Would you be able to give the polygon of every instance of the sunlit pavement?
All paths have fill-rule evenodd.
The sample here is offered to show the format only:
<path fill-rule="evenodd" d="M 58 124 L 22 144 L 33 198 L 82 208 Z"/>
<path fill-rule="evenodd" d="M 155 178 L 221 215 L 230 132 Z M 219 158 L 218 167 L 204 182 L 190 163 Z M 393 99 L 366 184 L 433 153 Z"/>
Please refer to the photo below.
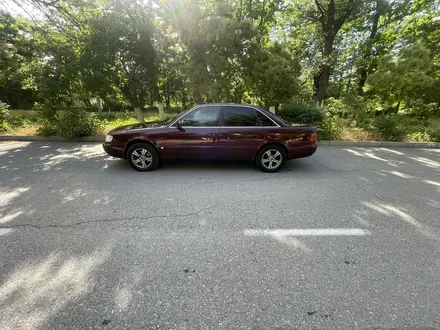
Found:
<path fill-rule="evenodd" d="M 289 162 L 281 172 L 274 174 L 261 173 L 251 163 L 209 162 L 171 162 L 150 173 L 136 173 L 124 161 L 108 158 L 97 144 L 19 142 L 4 142 L 0 147 L 0 329 L 356 329 L 439 329 L 440 323 L 440 149 L 434 149 L 321 147 L 314 156 Z"/>

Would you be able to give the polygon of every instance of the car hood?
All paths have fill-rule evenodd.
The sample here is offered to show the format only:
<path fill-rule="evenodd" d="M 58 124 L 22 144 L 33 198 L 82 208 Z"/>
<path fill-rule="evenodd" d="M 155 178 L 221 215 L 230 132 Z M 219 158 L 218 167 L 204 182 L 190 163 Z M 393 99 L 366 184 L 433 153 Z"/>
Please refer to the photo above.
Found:
<path fill-rule="evenodd" d="M 110 131 L 109 134 L 122 131 L 127 131 L 135 129 L 155 128 L 161 126 L 161 122 L 151 122 L 147 123 L 138 123 L 127 125 L 123 125 L 125 126 L 118 127 Z"/>

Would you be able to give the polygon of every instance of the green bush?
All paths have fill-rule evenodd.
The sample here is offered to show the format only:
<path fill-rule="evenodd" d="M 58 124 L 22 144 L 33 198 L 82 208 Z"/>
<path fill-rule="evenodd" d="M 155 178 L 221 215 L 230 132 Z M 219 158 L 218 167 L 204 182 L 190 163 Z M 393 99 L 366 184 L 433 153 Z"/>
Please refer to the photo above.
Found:
<path fill-rule="evenodd" d="M 76 138 L 93 135 L 101 126 L 100 122 L 96 116 L 83 111 L 59 111 L 56 116 L 55 125 L 56 130 L 58 134 L 67 138 Z"/>
<path fill-rule="evenodd" d="M 318 139 L 321 140 L 333 140 L 333 139 L 337 138 L 342 128 L 341 125 L 339 125 L 337 117 L 330 114 L 331 113 L 325 112 L 323 116 L 323 118 L 318 124 L 317 122 L 318 135 Z"/>
<path fill-rule="evenodd" d="M 10 116 L 9 121 L 11 128 L 15 128 L 26 127 L 30 126 L 39 122 L 39 118 L 35 116 L 27 116 L 19 114 L 14 114 Z"/>
<path fill-rule="evenodd" d="M 426 140 L 428 135 L 425 135 L 427 124 L 428 124 L 426 120 L 421 120 L 420 118 L 401 115 L 393 115 L 391 116 L 379 116 L 374 118 L 371 123 L 371 126 L 367 128 L 370 131 L 376 131 L 384 141 L 385 140 L 401 141 L 407 138 L 418 140 Z"/>
<path fill-rule="evenodd" d="M 286 103 L 288 104 L 283 104 L 277 114 L 278 115 L 285 120 L 292 123 L 299 124 L 316 124 L 322 121 L 324 117 L 321 109 L 314 105 L 306 104 L 290 103 Z"/>
<path fill-rule="evenodd" d="M 42 126 L 38 128 L 38 133 L 39 135 L 48 136 L 52 136 L 57 135 L 57 131 L 55 127 L 54 121 L 46 120 L 45 119 L 42 123 Z"/>
<path fill-rule="evenodd" d="M 431 141 L 440 142 L 440 129 L 431 129 L 429 130 L 428 130 L 427 134 L 429 134 Z"/>
<path fill-rule="evenodd" d="M 9 110 L 9 105 L 0 101 L 0 131 L 6 131 L 10 129 L 10 127 L 8 122 L 11 116 Z"/>
<path fill-rule="evenodd" d="M 78 138 L 95 134 L 102 125 L 98 118 L 94 115 L 83 111 L 67 110 L 63 110 L 56 113 L 55 117 L 52 119 L 47 119 L 39 130 L 40 135 L 59 135 L 71 139 Z"/>
<path fill-rule="evenodd" d="M 410 133 L 406 136 L 407 140 L 411 141 L 420 142 L 429 142 L 433 140 L 433 137 L 426 131 L 422 132 L 420 132 Z"/>
<path fill-rule="evenodd" d="M 398 141 L 403 139 L 407 135 L 402 125 L 398 125 L 394 117 L 380 116 L 375 119 L 373 125 L 375 126 L 376 130 L 379 134 L 383 140 L 389 140 Z"/>
<path fill-rule="evenodd" d="M 42 104 L 37 102 L 35 102 L 33 107 L 33 111 L 34 110 L 38 112 L 40 117 L 43 118 L 47 119 L 52 120 L 54 119 L 57 111 L 57 107 L 50 103 L 46 102 Z"/>
<path fill-rule="evenodd" d="M 360 96 L 352 94 L 343 93 L 340 98 L 336 99 L 332 97 L 327 99 L 325 102 L 325 109 L 331 114 L 343 118 L 349 118 L 354 119 L 357 121 L 362 121 L 368 116 L 368 112 L 369 104 Z"/>

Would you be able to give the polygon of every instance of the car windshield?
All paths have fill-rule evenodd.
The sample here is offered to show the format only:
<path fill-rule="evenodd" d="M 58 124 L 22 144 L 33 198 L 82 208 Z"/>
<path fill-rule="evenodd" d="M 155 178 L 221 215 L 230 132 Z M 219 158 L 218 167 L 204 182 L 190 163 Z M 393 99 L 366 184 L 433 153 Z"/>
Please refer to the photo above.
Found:
<path fill-rule="evenodd" d="M 173 121 L 181 115 L 182 114 L 177 114 L 179 115 L 173 115 L 167 119 L 159 122 L 162 126 L 165 126 L 171 124 L 172 120 Z"/>

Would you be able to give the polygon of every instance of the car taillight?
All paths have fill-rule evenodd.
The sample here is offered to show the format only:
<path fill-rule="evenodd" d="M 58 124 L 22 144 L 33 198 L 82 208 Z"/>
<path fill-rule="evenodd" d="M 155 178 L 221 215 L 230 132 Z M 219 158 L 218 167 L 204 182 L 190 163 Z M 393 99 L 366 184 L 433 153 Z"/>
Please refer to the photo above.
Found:
<path fill-rule="evenodd" d="M 316 144 L 317 138 L 317 134 L 315 133 L 311 133 L 313 134 L 310 134 L 309 138 L 310 142 L 313 142 L 311 143 Z"/>

